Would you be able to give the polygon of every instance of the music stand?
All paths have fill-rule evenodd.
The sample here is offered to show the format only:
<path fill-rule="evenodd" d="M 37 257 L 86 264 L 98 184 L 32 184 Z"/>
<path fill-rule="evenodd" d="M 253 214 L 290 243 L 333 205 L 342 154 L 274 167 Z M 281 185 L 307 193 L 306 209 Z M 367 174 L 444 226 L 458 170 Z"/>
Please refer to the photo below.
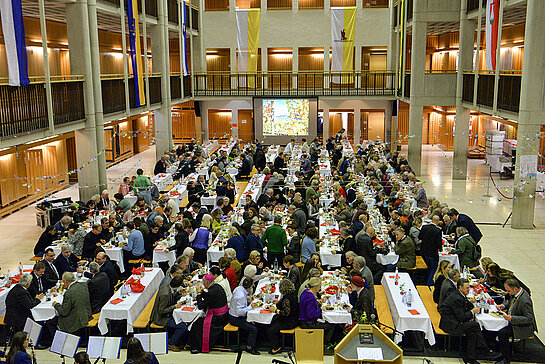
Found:
<path fill-rule="evenodd" d="M 107 359 L 116 360 L 114 359 L 119 359 L 122 341 L 122 337 L 110 337 L 94 336 L 90 336 L 87 347 L 87 353 L 91 359 L 96 359 L 95 364 L 102 359 L 102 362 L 105 363 Z"/>
<path fill-rule="evenodd" d="M 24 332 L 26 332 L 29 336 L 29 343 L 34 346 L 38 344 L 39 339 L 41 335 L 42 330 L 42 326 L 37 323 L 31 319 L 27 317 L 26 322 L 23 331 Z"/>
<path fill-rule="evenodd" d="M 157 333 L 152 333 L 134 334 L 134 338 L 138 339 L 141 343 L 144 350 L 148 352 L 152 352 L 156 355 L 168 354 L 168 332 L 159 332 Z"/>
<path fill-rule="evenodd" d="M 65 357 L 73 358 L 75 355 L 80 343 L 81 337 L 74 335 L 58 330 L 55 333 L 52 344 L 51 343 L 50 351 L 59 355 L 60 355 L 63 364 L 65 363 Z"/>

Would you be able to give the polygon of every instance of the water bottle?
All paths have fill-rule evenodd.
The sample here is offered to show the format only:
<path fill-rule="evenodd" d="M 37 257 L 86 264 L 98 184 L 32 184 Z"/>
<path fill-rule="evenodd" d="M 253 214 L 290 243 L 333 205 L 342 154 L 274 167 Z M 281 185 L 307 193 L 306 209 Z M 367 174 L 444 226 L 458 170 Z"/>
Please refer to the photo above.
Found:
<path fill-rule="evenodd" d="M 399 276 L 398 269 L 396 266 L 395 275 L 395 285 L 398 285 L 399 283 Z"/>
<path fill-rule="evenodd" d="M 19 269 L 21 276 L 23 273 L 23 269 L 24 271 L 22 263 L 20 261 L 19 264 Z"/>
<path fill-rule="evenodd" d="M 273 268 L 274 272 L 278 272 L 278 260 L 275 259 L 273 264 Z"/>
<path fill-rule="evenodd" d="M 412 306 L 413 296 L 411 291 L 409 288 L 409 290 L 406 296 L 407 296 L 406 301 L 407 306 L 410 307 Z"/>

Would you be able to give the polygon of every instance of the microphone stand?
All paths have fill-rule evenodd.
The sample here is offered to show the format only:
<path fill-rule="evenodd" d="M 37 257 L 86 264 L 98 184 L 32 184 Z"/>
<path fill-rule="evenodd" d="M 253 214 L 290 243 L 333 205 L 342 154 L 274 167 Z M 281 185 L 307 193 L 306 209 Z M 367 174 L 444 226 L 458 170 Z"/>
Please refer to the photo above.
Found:
<path fill-rule="evenodd" d="M 37 361 L 36 356 L 34 350 L 34 346 L 29 338 L 29 347 L 31 348 L 32 356 L 32 362 L 33 364 L 37 364 Z"/>
<path fill-rule="evenodd" d="M 377 319 L 375 319 L 374 322 L 371 323 L 374 324 L 376 323 L 380 330 L 380 326 L 383 326 L 390 329 L 395 333 L 393 334 L 398 334 L 402 336 L 404 336 L 404 333 L 399 331 L 393 327 L 391 327 L 387 325 L 382 323 Z"/>

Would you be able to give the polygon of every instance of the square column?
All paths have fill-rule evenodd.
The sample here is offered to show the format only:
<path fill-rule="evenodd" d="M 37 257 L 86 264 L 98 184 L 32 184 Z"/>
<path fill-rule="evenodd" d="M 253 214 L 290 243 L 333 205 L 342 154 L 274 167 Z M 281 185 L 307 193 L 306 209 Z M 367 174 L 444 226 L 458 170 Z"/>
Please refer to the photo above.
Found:
<path fill-rule="evenodd" d="M 361 109 L 359 108 L 355 108 L 354 111 L 354 146 L 361 143 Z"/>
<path fill-rule="evenodd" d="M 408 162 L 417 176 L 421 173 L 422 132 L 423 124 L 423 106 L 424 87 L 426 52 L 427 22 L 418 20 L 418 13 L 415 11 L 412 24 L 411 70 L 410 100 L 409 119 Z M 423 4 L 417 1 L 413 4 L 417 10 L 417 4 Z"/>
<path fill-rule="evenodd" d="M 545 0 L 527 0 L 527 6 L 524 57 L 521 87 L 515 173 L 514 184 L 514 195 L 511 227 L 519 229 L 532 229 L 533 225 L 535 209 L 536 179 L 526 175 L 521 175 L 522 166 L 535 163 L 536 169 L 540 144 L 540 134 L 543 110 L 545 75 L 545 70 L 543 66 L 543 54 L 545 54 L 545 23 L 541 17 L 545 12 Z M 538 171 L 532 166 L 530 172 Z"/>

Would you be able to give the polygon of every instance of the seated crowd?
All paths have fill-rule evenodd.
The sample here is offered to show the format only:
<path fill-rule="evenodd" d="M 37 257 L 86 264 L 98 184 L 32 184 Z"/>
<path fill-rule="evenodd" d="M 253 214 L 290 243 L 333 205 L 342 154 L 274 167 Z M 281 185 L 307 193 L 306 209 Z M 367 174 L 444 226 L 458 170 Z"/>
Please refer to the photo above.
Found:
<path fill-rule="evenodd" d="M 157 293 L 150 322 L 169 330 L 169 349 L 177 352 L 188 344 L 192 353 L 208 352 L 221 335 L 226 324 L 236 326 L 246 334 L 247 352 L 258 355 L 256 340 L 261 329 L 266 331 L 273 355 L 281 350 L 280 331 L 297 327 L 323 329 L 325 344 L 342 338 L 344 325 L 330 323 L 322 319 L 322 306 L 325 302 L 321 277 L 324 270 L 340 268 L 322 266 L 319 252 L 324 243 L 319 231 L 321 209 L 328 211 L 338 224 L 341 261 L 341 272 L 349 282 L 350 312 L 356 320 L 364 314 L 369 319 L 376 314 L 374 285 L 379 285 L 384 272 L 414 271 L 418 257 L 422 257 L 427 267 L 426 278 L 441 316 L 441 328 L 448 334 L 469 336 L 465 359 L 475 363 L 479 352 L 484 357 L 510 361 L 509 338 L 528 338 L 537 330 L 529 290 L 509 271 L 502 269 L 488 258 L 481 258 L 480 242 L 482 234 L 471 218 L 427 196 L 404 156 L 389 150 L 383 145 L 358 146 L 352 155 L 343 155 L 342 134 L 328 140 L 325 147 L 331 159 L 332 200 L 328 206 L 321 207 L 320 198 L 323 193 L 318 160 L 322 150 L 318 140 L 302 143 L 301 169 L 290 175 L 287 166 L 295 146 L 294 140 L 270 163 L 266 163 L 265 150 L 259 143 L 247 144 L 242 152 L 237 145 L 229 155 L 224 151 L 208 155 L 195 142 L 180 146 L 156 163 L 155 173 L 164 173 L 171 163 L 178 162 L 175 178 L 184 178 L 197 171 L 202 164 L 209 165 L 208 182 L 203 174 L 187 184 L 188 202 L 182 209 L 167 194 L 159 195 L 141 169 L 133 179 L 125 178 L 112 201 L 106 191 L 89 202 L 74 204 L 73 209 L 56 224 L 45 228 L 33 252 L 44 259 L 35 263 L 32 273 L 22 275 L 17 286 L 7 295 L 5 323 L 16 331 L 21 331 L 32 307 L 38 304 L 46 291 L 58 289 L 60 281 L 65 292 L 63 303 L 54 305 L 59 316 L 46 323 L 51 335 L 45 335 L 40 347 L 49 345 L 55 328 L 80 335 L 94 313 L 98 313 L 112 295 L 119 280 L 128 277 L 133 259 L 151 259 L 156 244 L 174 231 L 174 243 L 166 250 L 176 252 L 177 260 L 173 266 L 163 266 L 165 276 Z M 450 253 L 458 255 L 461 268 L 468 269 L 490 290 L 509 325 L 498 332 L 483 332 L 473 318 L 477 310 L 467 298 L 469 284 L 447 261 L 438 261 L 446 239 L 452 246 Z M 278 287 L 282 297 L 276 304 L 272 324 L 262 325 L 247 321 L 247 314 L 254 306 L 253 299 L 258 282 L 274 267 L 285 271 Z M 389 253 L 388 243 L 379 239 L 368 210 L 368 203 L 357 190 L 356 176 L 365 176 L 365 187 L 373 191 L 377 208 L 386 223 L 392 250 L 399 258 L 396 264 L 381 265 L 376 255 Z M 227 169 L 233 165 L 239 166 L 237 179 L 248 177 L 254 167 L 265 176 L 262 186 L 263 193 L 255 200 L 248 194 L 239 205 L 243 209 L 242 220 L 234 222 L 235 184 Z M 171 313 L 182 306 L 178 301 L 182 292 L 192 285 L 197 289 L 196 306 L 207 314 L 192 323 L 190 331 L 186 323 L 176 323 Z M 124 231 L 128 236 L 127 243 L 122 245 L 126 273 L 121 273 L 117 264 L 109 258 L 102 246 L 115 240 L 116 233 Z M 207 251 L 224 225 L 228 225 L 228 238 L 222 259 L 208 267 Z M 100 210 L 112 211 L 86 233 L 82 224 Z M 218 195 L 216 206 L 203 207 L 199 199 L 210 189 Z M 64 237 L 66 242 L 57 258 L 50 244 Z M 404 186 L 410 189 L 417 205 L 412 207 L 401 192 Z M 287 211 L 287 223 L 274 211 L 280 207 Z M 132 206 L 125 197 L 134 192 L 138 201 Z M 88 282 L 76 281 L 76 275 L 85 271 Z M 477 346 L 485 347 L 485 351 L 477 351 Z"/>

